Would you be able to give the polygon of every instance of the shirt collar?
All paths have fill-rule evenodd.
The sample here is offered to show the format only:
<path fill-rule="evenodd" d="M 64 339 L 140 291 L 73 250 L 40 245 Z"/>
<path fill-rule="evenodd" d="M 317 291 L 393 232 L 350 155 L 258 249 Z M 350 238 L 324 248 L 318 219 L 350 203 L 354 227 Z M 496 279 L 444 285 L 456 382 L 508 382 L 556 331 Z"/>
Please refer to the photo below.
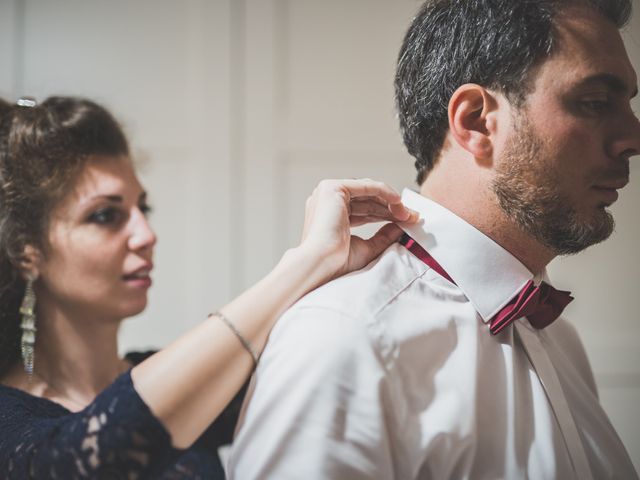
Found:
<path fill-rule="evenodd" d="M 417 224 L 401 224 L 402 229 L 424 248 L 446 271 L 466 296 L 486 323 L 493 317 L 532 279 L 537 283 L 546 276 L 544 272 L 536 277 L 518 260 L 505 249 L 474 227 L 441 205 L 413 191 L 405 189 L 402 196 L 403 203 L 408 207 L 419 212 L 421 219 Z"/>

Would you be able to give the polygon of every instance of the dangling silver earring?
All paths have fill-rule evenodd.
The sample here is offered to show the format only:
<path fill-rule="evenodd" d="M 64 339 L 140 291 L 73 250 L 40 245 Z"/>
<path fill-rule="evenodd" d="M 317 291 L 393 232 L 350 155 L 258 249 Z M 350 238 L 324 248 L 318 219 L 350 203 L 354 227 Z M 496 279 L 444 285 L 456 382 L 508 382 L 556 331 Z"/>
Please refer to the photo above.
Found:
<path fill-rule="evenodd" d="M 36 296 L 32 286 L 37 276 L 30 275 L 27 279 L 25 292 L 20 309 L 22 337 L 21 338 L 21 351 L 24 368 L 26 373 L 31 377 L 33 373 L 34 359 L 34 347 L 36 336 L 36 328 L 35 324 L 36 320 L 35 312 Z"/>

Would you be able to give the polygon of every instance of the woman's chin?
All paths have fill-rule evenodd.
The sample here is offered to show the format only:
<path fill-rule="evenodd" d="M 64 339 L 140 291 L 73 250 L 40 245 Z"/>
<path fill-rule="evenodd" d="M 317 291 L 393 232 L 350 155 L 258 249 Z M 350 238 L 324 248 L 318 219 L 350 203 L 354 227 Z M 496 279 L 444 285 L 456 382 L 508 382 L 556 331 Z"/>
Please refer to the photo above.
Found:
<path fill-rule="evenodd" d="M 126 305 L 122 305 L 121 314 L 121 318 L 126 318 L 135 316 L 141 314 L 146 308 L 148 302 L 145 296 L 144 300 L 140 300 L 136 302 L 132 302 Z"/>

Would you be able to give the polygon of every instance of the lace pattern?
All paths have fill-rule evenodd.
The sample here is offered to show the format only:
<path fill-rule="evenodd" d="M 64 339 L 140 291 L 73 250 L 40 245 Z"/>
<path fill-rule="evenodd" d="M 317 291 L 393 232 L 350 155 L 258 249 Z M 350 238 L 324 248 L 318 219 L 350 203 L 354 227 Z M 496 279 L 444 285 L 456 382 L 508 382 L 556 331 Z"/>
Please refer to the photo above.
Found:
<path fill-rule="evenodd" d="M 0 473 L 4 479 L 122 479 L 131 480 L 154 479 L 225 479 L 216 448 L 230 439 L 244 391 L 193 446 L 185 450 L 173 449 L 169 434 L 134 389 L 129 371 L 120 377 L 81 412 L 72 413 L 58 404 L 6 386 L 0 386 Z"/>

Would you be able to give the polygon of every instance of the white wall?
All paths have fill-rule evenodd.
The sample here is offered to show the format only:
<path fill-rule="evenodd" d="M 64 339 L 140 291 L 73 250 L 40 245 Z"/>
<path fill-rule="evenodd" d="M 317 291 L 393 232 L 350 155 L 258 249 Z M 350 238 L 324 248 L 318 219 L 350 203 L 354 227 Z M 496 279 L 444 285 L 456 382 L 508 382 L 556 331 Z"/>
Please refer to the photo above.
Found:
<path fill-rule="evenodd" d="M 155 282 L 148 311 L 126 324 L 122 336 L 123 349 L 162 346 L 266 272 L 286 247 L 296 243 L 301 225 L 304 200 L 319 178 L 368 176 L 383 179 L 399 188 L 413 185 L 413 163 L 402 147 L 394 111 L 392 80 L 396 55 L 403 34 L 420 2 L 416 0 L 159 0 L 55 0 L 1 0 L 0 11 L 0 96 L 13 99 L 24 94 L 43 98 L 51 93 L 85 95 L 103 102 L 122 119 L 140 162 L 140 170 L 155 209 L 152 219 L 159 236 Z M 613 209 L 619 227 L 611 240 L 578 256 L 555 261 L 549 270 L 557 285 L 572 289 L 577 299 L 566 311 L 581 333 L 591 357 L 603 403 L 640 469 L 640 319 L 640 265 L 637 248 L 640 243 L 640 226 L 636 209 L 640 202 L 640 185 L 634 177 Z M 624 36 L 634 64 L 640 70 L 640 11 Z M 640 172 L 639 159 L 632 161 L 632 178 Z"/>
<path fill-rule="evenodd" d="M 139 320 L 126 322 L 122 337 L 123 348 L 163 345 L 188 327 L 200 322 L 211 309 L 231 297 L 232 257 L 231 218 L 237 214 L 228 208 L 233 198 L 232 189 L 236 167 L 232 161 L 232 105 L 233 95 L 231 58 L 233 54 L 231 43 L 232 15 L 231 1 L 114 0 L 108 2 L 80 0 L 3 0 L 0 4 L 0 65 L 0 94 L 11 99 L 25 94 L 41 99 L 54 94 L 87 96 L 105 104 L 121 119 L 131 140 L 141 176 L 150 194 L 150 200 L 157 213 L 151 217 L 158 234 L 157 264 L 149 309 Z"/>

